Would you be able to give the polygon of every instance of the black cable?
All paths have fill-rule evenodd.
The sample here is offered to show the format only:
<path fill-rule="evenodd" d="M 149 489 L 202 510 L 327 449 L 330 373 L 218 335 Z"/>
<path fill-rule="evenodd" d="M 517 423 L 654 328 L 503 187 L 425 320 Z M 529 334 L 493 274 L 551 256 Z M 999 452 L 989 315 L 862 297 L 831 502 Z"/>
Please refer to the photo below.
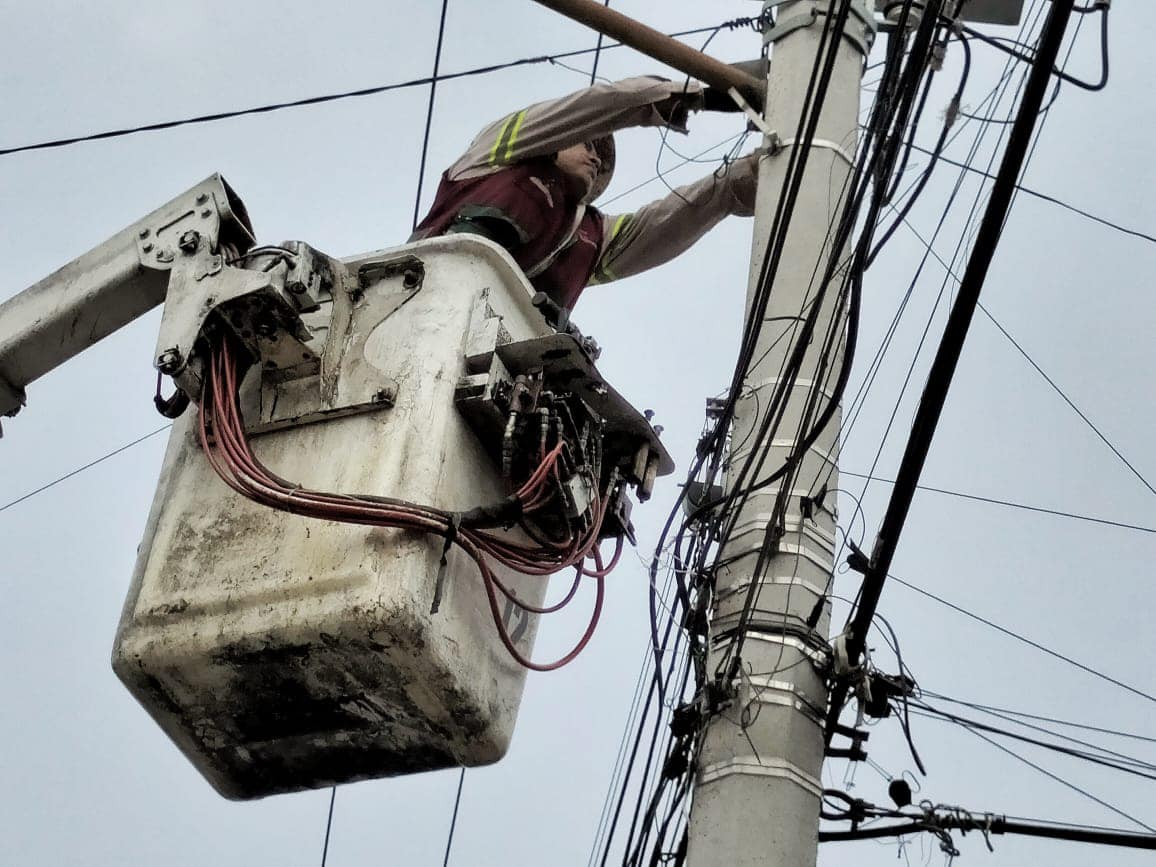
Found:
<path fill-rule="evenodd" d="M 917 715 L 951 723 L 968 730 L 998 735 L 1114 770 L 1150 780 L 1156 780 L 1156 774 L 1148 773 L 1123 763 L 1119 763 L 1099 757 L 1091 753 L 1066 747 L 1021 734 L 939 710 L 926 705 L 917 705 L 913 712 Z"/>
<path fill-rule="evenodd" d="M 951 814 L 936 818 L 936 827 L 930 827 L 924 819 L 918 819 L 898 825 L 862 827 L 849 831 L 820 831 L 818 835 L 819 842 L 842 842 L 905 836 L 909 834 L 932 831 L 938 826 L 965 831 L 974 830 L 986 834 L 1010 834 L 1067 841 L 1141 849 L 1156 849 L 1156 836 L 1126 831 L 1029 820 L 1013 820 L 1007 817 L 991 816 L 990 825 L 975 819 L 965 825 Z"/>
<path fill-rule="evenodd" d="M 648 679 L 647 674 L 652 663 L 661 666 L 661 655 L 665 652 L 671 629 L 674 624 L 671 618 L 662 640 L 661 650 L 655 654 L 654 649 L 657 642 L 657 623 L 652 623 L 652 636 L 645 651 L 633 701 L 606 797 L 588 864 L 593 865 L 597 854 L 603 851 L 602 864 L 609 856 L 609 850 L 629 784 L 638 750 L 645 732 L 647 719 L 654 704 L 654 691 L 664 694 L 661 675 L 657 668 Z M 650 581 L 653 586 L 657 572 L 659 554 L 657 550 L 650 568 Z M 612 823 L 607 829 L 607 825 L 611 820 L 610 810 L 615 790 L 619 795 Z M 635 735 L 628 764 L 625 760 L 632 730 Z M 642 699 L 642 687 L 644 682 L 649 683 L 649 691 L 644 705 Z M 668 594 L 674 579 L 670 574 L 662 594 Z M 644 710 L 635 730 L 635 721 L 640 705 Z M 625 774 L 619 785 L 618 776 L 625 766 Z M 600 846 L 606 833 L 604 848 Z M 677 653 L 677 640 L 673 652 Z M 677 505 L 671 518 L 677 513 Z M 663 703 L 660 697 L 659 706 Z"/>
<path fill-rule="evenodd" d="M 901 318 L 927 263 L 928 256 L 934 254 L 929 251 L 922 257 L 895 316 L 881 344 L 872 367 L 857 398 L 858 408 L 854 410 L 852 422 L 844 428 L 844 437 L 848 436 L 858 420 L 866 403 L 866 399 L 881 369 L 882 361 L 894 338 Z M 946 278 L 942 283 L 900 390 L 884 433 L 872 464 L 870 475 L 873 475 L 910 380 L 942 298 L 948 286 Z M 985 122 L 969 149 L 968 162 L 978 153 L 980 145 L 987 132 L 987 124 L 992 118 L 1010 83 L 1010 74 L 1013 64 L 1008 61 L 998 84 L 984 101 L 994 96 L 995 100 L 988 115 L 980 119 Z M 964 176 L 962 172 L 957 179 L 937 224 L 932 237 L 936 238 L 945 225 L 951 209 L 962 187 Z M 967 220 L 970 225 L 979 203 L 978 193 Z M 965 247 L 962 234 L 956 247 L 955 256 Z M 1031 25 L 1025 24 L 1025 29 L 1029 29 Z"/>
<path fill-rule="evenodd" d="M 817 387 L 807 397 L 807 406 L 796 436 L 797 445 L 781 471 L 788 477 L 780 486 L 774 510 L 747 595 L 739 625 L 719 664 L 720 671 L 728 661 L 739 657 L 745 636 L 745 627 L 753 610 L 754 591 L 773 551 L 774 534 L 781 525 L 793 476 L 797 473 L 802 455 L 834 416 L 847 380 L 858 314 L 857 308 L 860 291 L 862 262 L 870 243 L 870 227 L 875 225 L 885 180 L 893 170 L 901 136 L 897 134 L 891 137 L 896 146 L 876 148 L 865 173 L 860 163 L 854 175 L 859 190 L 849 198 L 849 205 L 844 211 L 838 237 L 832 246 L 839 250 L 853 226 L 867 187 L 858 183 L 865 178 L 881 177 L 866 223 L 868 227 L 847 269 L 851 306 L 848 313 L 847 356 L 833 391 L 834 395 L 806 435 L 802 432 L 815 410 L 821 389 Z M 920 24 L 909 62 L 900 76 L 896 61 L 899 42 L 891 54 L 892 62 L 885 73 L 876 106 L 895 111 L 882 110 L 876 115 L 886 127 L 904 128 L 908 112 L 913 104 L 934 36 L 934 21 L 929 17 Z M 779 378 L 781 386 L 772 402 L 783 400 L 779 412 L 785 411 L 785 395 L 792 386 L 816 320 L 813 313 L 806 320 L 794 352 L 782 369 L 794 372 Z M 773 477 L 743 490 L 738 502 L 732 504 L 732 522 L 722 539 L 727 538 L 746 495 L 772 481 Z M 838 262 L 832 257 L 814 305 L 815 312 L 820 308 L 821 296 L 834 274 Z M 834 318 L 829 325 L 828 341 L 821 355 L 824 369 L 834 345 L 831 340 L 835 335 Z M 777 428 L 778 418 L 769 412 L 758 439 L 764 441 L 770 428 Z M 867 154 L 876 124 L 872 122 L 860 152 Z M 891 81 L 895 81 L 897 100 L 882 96 L 892 93 Z M 759 459 L 756 475 L 760 471 L 765 452 Z M 752 465 L 748 458 L 744 471 Z M 905 6 L 905 15 L 911 3 Z"/>
<path fill-rule="evenodd" d="M 86 464 L 11 501 L 0 507 L 0 513 L 77 475 L 133 447 L 171 428 L 173 424 L 169 423 L 148 433 Z"/>
<path fill-rule="evenodd" d="M 443 867 L 448 867 L 454 834 L 455 832 L 464 780 L 465 768 L 463 765 L 460 772 L 454 803 L 451 821 L 448 833 L 445 851 L 443 861 Z"/>
<path fill-rule="evenodd" d="M 426 77 L 377 86 L 230 111 L 218 112 L 176 120 L 155 123 L 0 149 L 0 157 L 24 152 L 64 147 L 86 142 L 122 137 L 130 135 L 277 111 L 292 108 L 372 95 L 490 73 L 515 67 L 548 62 L 552 59 L 568 58 L 593 53 L 596 49 L 580 49 L 551 55 L 534 56 L 503 63 L 484 66 L 434 77 Z M 716 25 L 671 33 L 670 37 L 678 37 L 696 35 L 718 29 Z M 623 47 L 620 42 L 601 47 L 603 51 Z M 721 25 L 726 28 L 731 22 Z"/>
<path fill-rule="evenodd" d="M 1156 696 L 1132 686 L 1030 639 L 1010 629 L 1006 628 L 917 586 L 893 574 L 888 574 L 890 579 L 953 610 L 1046 654 L 1075 667 L 1093 676 L 1149 701 L 1156 702 Z"/>
<path fill-rule="evenodd" d="M 899 702 L 901 706 L 901 712 L 898 719 L 912 758 L 921 773 L 927 777 L 926 768 L 915 745 L 911 730 L 908 689 L 902 689 L 899 694 Z M 900 677 L 905 678 L 913 684 L 917 681 L 910 673 L 904 662 L 897 634 L 887 619 L 877 613 L 874 619 L 886 628 L 885 641 L 889 632 L 890 638 L 889 644 L 896 658 Z M 875 628 L 879 629 L 878 623 Z"/>
<path fill-rule="evenodd" d="M 1032 358 L 983 305 L 978 304 L 980 310 L 1027 361 L 1032 367 L 1096 435 L 1131 472 L 1152 494 L 1156 495 L 1156 489 L 1102 432 L 1091 420 Z"/>
<path fill-rule="evenodd" d="M 595 48 L 590 77 L 590 85 L 592 86 L 596 83 L 598 66 L 604 38 L 604 34 L 599 31 Z M 604 8 L 609 8 L 610 4 L 610 0 L 604 0 Z"/>
<path fill-rule="evenodd" d="M 888 51 L 888 67 L 882 78 L 883 84 L 880 89 L 880 96 L 876 101 L 876 106 L 888 104 L 896 98 L 890 94 L 892 80 L 896 82 L 895 86 L 899 88 L 899 81 L 894 77 L 898 74 L 897 51 L 893 48 Z M 869 388 L 871 383 L 879 369 L 883 355 L 890 344 L 890 339 L 906 306 L 906 302 L 915 285 L 911 285 L 889 332 L 870 367 L 872 371 L 862 387 L 856 401 L 865 396 L 864 388 Z M 871 216 L 865 221 L 868 227 L 865 231 L 860 241 L 860 248 L 856 252 L 856 257 L 854 261 L 862 262 L 866 255 L 866 251 L 870 248 L 872 228 L 877 223 L 879 206 L 883 200 L 877 195 L 872 205 Z M 933 30 L 929 28 L 919 31 L 924 40 L 922 49 L 918 55 L 912 57 L 908 64 L 909 68 L 919 71 L 925 68 L 933 37 Z M 890 139 L 895 142 L 891 149 L 891 155 L 883 164 L 893 167 L 889 169 L 874 169 L 874 161 L 870 173 L 886 175 L 889 171 L 893 173 L 898 144 L 902 137 L 897 134 Z M 908 95 L 908 99 L 912 99 L 919 80 L 918 75 L 904 74 L 908 83 L 903 89 Z M 874 132 L 877 122 L 873 121 L 863 127 L 867 132 L 867 139 L 868 143 Z M 857 270 L 865 269 L 868 263 L 858 265 Z M 811 491 L 817 487 L 818 478 L 816 478 L 815 483 L 811 487 Z M 828 470 L 828 480 L 833 469 L 833 465 Z M 891 125 L 892 121 L 888 120 L 883 126 Z M 832 405 L 829 409 L 833 412 L 836 407 Z M 844 427 L 844 436 L 849 428 Z M 904 15 L 909 10 L 905 6 Z M 902 126 L 896 122 L 897 128 Z M 899 42 L 893 42 L 897 47 Z M 853 270 L 857 267 L 853 264 Z"/>
<path fill-rule="evenodd" d="M 440 64 L 446 21 L 449 0 L 443 0 L 438 30 L 433 69 L 430 85 L 430 89 L 426 120 L 418 172 L 418 179 L 413 218 L 412 229 L 416 230 L 420 219 L 421 207 L 421 198 L 433 117 Z"/>
<path fill-rule="evenodd" d="M 700 452 L 699 467 L 706 455 L 714 455 L 708 476 L 708 481 L 716 476 L 721 458 L 720 446 L 725 440 L 738 392 L 733 386 L 729 391 L 726 407 L 716 424 L 712 440 Z M 776 227 L 781 227 L 784 213 L 790 211 L 785 206 L 796 189 L 792 189 L 793 167 L 800 164 L 800 155 L 805 162 L 807 148 L 805 132 L 808 111 L 804 110 L 800 118 L 800 134 L 797 138 L 803 145 L 792 150 L 787 175 L 784 182 L 785 195 L 779 200 L 779 208 L 776 214 Z M 805 107 L 811 105 L 814 94 L 816 79 L 820 73 L 820 62 L 823 57 L 822 45 L 819 47 L 804 103 Z M 757 331 L 762 311 L 756 311 L 748 319 L 743 351 L 739 355 L 746 354 L 749 359 L 750 341 L 753 331 Z M 741 356 L 735 368 L 735 379 L 741 378 L 745 367 L 744 360 Z M 821 40 L 826 43 L 830 21 L 825 29 Z M 773 231 L 768 247 L 774 247 L 775 235 Z M 704 553 L 710 548 L 709 543 L 700 547 Z"/>
<path fill-rule="evenodd" d="M 948 204 L 941 215 L 934 232 L 931 241 L 923 241 L 926 249 L 912 282 L 908 289 L 900 309 L 900 316 L 913 289 L 927 262 L 929 255 L 933 256 L 948 272 L 941 283 L 935 304 L 930 314 L 913 357 L 903 384 L 901 388 L 874 459 L 867 479 L 869 483 L 881 458 L 884 446 L 899 409 L 912 375 L 940 302 L 947 289 L 949 277 L 955 277 L 950 268 L 933 249 L 933 243 L 942 229 L 951 207 L 962 186 L 965 174 L 961 172 L 949 197 Z M 969 164 L 978 151 L 980 144 L 986 133 L 988 124 L 994 123 L 993 117 L 995 109 L 1002 100 L 1003 94 L 1006 90 L 1010 72 L 1013 66 L 1013 62 L 1010 58 L 1005 65 L 1004 73 L 1001 77 L 1000 82 L 993 94 L 998 91 L 999 95 L 987 116 L 979 119 L 984 121 L 984 126 L 970 148 L 966 163 Z M 1042 13 L 1044 7 L 1042 3 L 1035 3 L 1036 12 L 1034 17 L 1027 13 L 1031 20 L 1030 24 L 1025 17 L 1025 23 L 1021 29 L 1021 33 L 1026 33 L 1032 29 Z M 965 224 L 969 226 L 974 218 L 982 196 L 982 190 L 977 192 L 971 211 Z M 886 346 L 892 339 L 898 319 L 897 315 L 881 347 L 881 351 L 885 351 Z M 966 243 L 965 235 L 961 234 L 952 259 L 953 263 L 964 248 Z M 851 425 L 847 430 L 854 426 L 865 403 L 866 391 L 863 391 L 863 400 L 855 414 Z M 869 379 L 865 383 L 868 391 L 879 371 L 878 366 L 870 375 Z M 1039 140 L 1037 131 L 1037 138 L 1024 162 L 1025 167 L 1030 159 L 1035 147 Z M 994 150 L 988 166 L 989 170 L 996 158 Z M 1038 130 L 1042 130 L 1044 121 L 1040 120 Z M 837 558 L 842 559 L 842 547 Z M 904 220 L 904 224 L 911 228 L 910 223 Z M 1079 24 L 1077 24 L 1076 35 L 1079 31 Z M 1003 131 L 998 138 L 1003 139 Z M 867 489 L 864 485 L 864 495 Z M 1069 56 L 1072 51 L 1069 47 Z M 828 583 L 833 579 L 833 574 Z M 898 225 L 898 219 L 894 225 Z M 1041 111 L 1036 114 L 1041 115 Z"/>
<path fill-rule="evenodd" d="M 878 176 L 876 194 L 872 201 L 870 215 L 864 221 L 867 227 L 847 270 L 851 289 L 851 307 L 848 316 L 848 350 L 852 345 L 853 327 L 857 321 L 858 296 L 861 285 L 862 262 L 870 245 L 871 227 L 876 224 L 878 212 L 885 194 L 883 190 L 887 178 L 893 172 L 902 137 L 898 132 L 890 139 L 895 144 L 890 147 L 882 146 L 872 156 L 868 177 Z M 899 79 L 894 78 L 899 67 L 893 62 L 899 55 L 893 51 L 889 54 L 892 64 L 882 78 L 886 82 L 896 81 L 905 82 L 896 92 L 903 93 L 892 117 L 885 111 L 875 116 L 886 119 L 885 127 L 893 125 L 897 131 L 902 130 L 906 123 L 905 119 L 918 90 L 918 86 L 934 36 L 934 27 L 927 21 L 921 27 L 905 71 Z M 796 439 L 803 442 L 788 461 L 788 480 L 781 485 L 775 508 L 775 514 L 768 526 L 769 531 L 780 525 L 786 506 L 785 494 L 794 486 L 789 477 L 796 473 L 799 465 L 797 458 L 805 448 L 809 447 L 811 440 L 803 436 L 802 431 L 815 410 L 821 388 L 817 388 L 807 397 L 807 406 Z M 812 432 L 817 435 L 833 417 L 849 371 L 846 364 L 841 371 L 834 391 L 837 396 L 828 402 L 828 406 L 813 425 Z M 853 222 L 858 212 L 866 186 L 860 186 L 858 192 L 850 198 L 853 203 L 843 214 Z M 723 658 L 732 655 L 738 659 L 745 631 L 740 628 Z M 834 345 L 831 341 L 835 335 L 833 319 L 827 342 L 821 356 L 821 371 L 825 368 Z M 891 85 L 881 86 L 875 107 L 890 106 Z M 766 563 L 769 546 L 764 545 L 756 568 L 754 585 Z M 871 123 L 862 153 L 868 152 L 875 125 Z M 833 260 L 824 281 L 824 285 L 831 280 L 834 264 Z M 749 599 L 743 610 L 744 619 L 748 616 L 751 607 Z M 857 181 L 862 175 L 862 163 L 856 169 Z M 836 240 L 832 246 L 838 250 L 843 242 Z M 759 484 L 746 489 L 748 493 L 766 483 Z M 882 166 L 881 170 L 875 168 L 876 164 Z"/>
<path fill-rule="evenodd" d="M 1037 121 L 1038 110 L 1047 92 L 1051 67 L 1059 53 L 1074 0 L 1053 0 L 1040 40 L 1040 47 L 1020 104 L 1018 121 L 1013 127 L 979 232 L 936 356 L 931 368 L 897 476 L 897 482 L 882 522 L 863 583 L 861 603 L 851 620 L 848 636 L 848 648 L 853 665 L 862 652 L 864 639 L 879 599 L 945 401 L 984 280 L 993 257 Z M 848 689 L 845 682 L 836 687 L 827 721 L 828 737 L 832 733 Z"/>
<path fill-rule="evenodd" d="M 733 415 L 742 381 L 746 378 L 756 342 L 764 320 L 771 289 L 785 245 L 784 241 L 804 174 L 808 155 L 837 55 L 838 40 L 830 35 L 842 31 L 851 5 L 844 1 L 836 16 L 827 16 L 810 82 L 784 181 L 784 194 L 780 197 L 757 283 L 759 290 L 748 317 L 728 401 L 729 415 Z M 795 351 L 784 359 L 775 393 L 765 414 L 754 449 L 735 479 L 720 512 L 731 516 L 729 526 L 720 535 L 720 544 L 724 544 L 732 531 L 749 491 L 742 486 L 746 474 L 752 470 L 758 474 L 766 457 L 766 452 L 757 454 L 758 445 L 765 441 L 786 408 L 785 396 L 793 386 L 794 374 L 787 368 L 793 368 L 796 373 L 819 312 L 825 286 L 821 286 L 811 310 L 801 327 L 795 342 Z M 784 475 L 790 468 L 785 465 L 771 476 Z M 768 533 L 774 530 L 772 521 L 768 526 Z M 749 598 L 757 582 L 752 582 Z"/>
<path fill-rule="evenodd" d="M 1091 725 L 1028 712 L 972 702 L 937 693 L 923 688 L 921 693 L 941 701 L 959 705 L 983 712 L 1035 720 L 1052 724 L 1089 731 L 1102 734 L 1156 744 L 1156 737 L 1149 736 Z"/>
<path fill-rule="evenodd" d="M 986 710 L 982 712 L 1008 723 L 1025 728 L 1081 747 L 1085 747 L 1097 754 L 1119 760 L 1126 765 L 1156 771 L 1156 764 L 1119 751 L 1036 724 L 1014 716 L 1001 713 L 995 710 Z M 963 723 L 970 724 L 977 721 L 957 717 L 926 703 L 921 690 L 920 706 L 923 710 L 959 720 Z M 1007 730 L 992 727 L 991 732 L 1002 733 Z"/>
<path fill-rule="evenodd" d="M 1106 3 L 1095 8 L 1089 7 L 1080 14 L 1096 11 L 1101 11 L 1100 45 L 1101 49 L 1101 75 L 1097 82 L 1089 83 L 1069 75 L 1061 68 L 1053 67 L 1052 72 L 1058 79 L 1090 92 L 1097 92 L 1106 88 L 1109 78 L 1108 12 L 1110 7 Z M 998 40 L 970 27 L 957 22 L 955 26 L 970 37 L 980 40 L 1017 59 L 1031 63 L 1035 63 L 1035 58 L 1006 45 L 1002 44 L 1003 40 Z"/>
<path fill-rule="evenodd" d="M 1156 244 L 1156 235 L 1149 234 L 1138 230 L 1129 228 L 1075 206 L 1058 198 L 1017 183 L 1017 191 L 1027 195 L 1058 206 L 1078 215 L 1124 234 L 1144 240 Z M 982 176 L 994 181 L 994 176 L 984 170 L 951 159 L 942 155 L 938 158 L 943 162 Z M 913 145 L 914 149 L 924 154 L 931 155 L 932 151 Z"/>
<path fill-rule="evenodd" d="M 867 268 L 871 265 L 887 242 L 893 235 L 902 219 L 910 212 L 929 181 L 944 147 L 949 133 L 954 123 L 971 70 L 971 50 L 966 41 L 961 39 L 960 43 L 964 53 L 964 63 L 958 86 L 946 112 L 940 136 L 933 151 L 933 155 L 924 169 L 913 190 L 908 196 L 899 211 L 900 216 L 884 231 L 867 258 Z M 915 136 L 914 125 L 902 165 L 906 166 L 906 155 L 912 151 L 911 144 Z M 899 182 L 902 172 L 896 173 L 895 182 Z M 928 79 L 929 85 L 931 80 L 930 75 Z"/>
<path fill-rule="evenodd" d="M 619 796 L 606 834 L 600 866 L 605 867 L 624 804 L 631 775 L 646 728 L 646 721 L 654 704 L 653 697 L 664 690 L 661 683 L 661 666 L 656 665 L 641 720 L 637 729 L 627 766 L 629 770 L 624 778 L 619 790 Z M 682 631 L 677 629 L 676 646 L 681 639 Z M 657 733 L 661 724 L 657 718 L 654 726 Z M 652 758 L 652 753 L 647 762 L 647 777 Z M 671 655 L 671 666 L 673 667 L 675 660 L 674 654 Z M 640 787 L 640 792 L 645 788 L 645 778 Z M 656 718 L 661 715 L 656 711 Z M 635 812 L 635 822 L 638 816 Z"/>
<path fill-rule="evenodd" d="M 982 732 L 969 728 L 970 733 L 1040 773 L 1124 818 L 1151 832 L 1156 833 L 1156 829 L 1108 802 L 1092 794 L 1085 789 L 1044 768 L 1021 755 L 986 736 Z"/>
<path fill-rule="evenodd" d="M 337 785 L 331 786 L 331 795 L 328 810 L 321 861 L 321 867 L 325 867 L 326 863 L 329 843 L 334 811 L 335 798 L 337 789 Z"/>
<path fill-rule="evenodd" d="M 910 284 L 878 348 L 852 404 L 850 422 L 842 425 L 840 441 L 844 443 L 854 429 L 871 390 L 875 383 L 885 357 L 891 346 L 901 320 L 906 310 L 919 276 L 925 264 L 925 259 L 916 271 L 916 280 Z M 980 108 L 994 97 L 992 112 L 1002 99 L 1002 89 L 1006 88 L 1012 65 L 1009 60 L 998 84 L 980 103 Z M 961 175 L 949 198 L 936 233 L 942 225 L 963 184 Z M 971 156 L 976 153 L 986 130 L 982 130 L 970 151 Z M 947 144 L 959 136 L 967 124 L 966 120 Z M 909 147 L 927 153 L 934 153 L 922 149 L 910 142 Z M 821 481 L 817 477 L 810 488 L 816 489 Z M 829 482 L 833 467 L 828 471 L 824 484 Z M 838 451 L 842 450 L 841 444 Z"/>
<path fill-rule="evenodd" d="M 1136 467 L 1106 436 L 1099 428 L 1071 399 L 1064 391 L 1038 364 L 982 303 L 977 303 L 977 307 L 1056 393 L 1149 491 L 1156 496 L 1156 488 Z M 904 220 L 906 226 L 946 270 L 948 275 L 958 283 L 960 279 L 932 246 L 908 221 Z"/>
<path fill-rule="evenodd" d="M 995 498 L 961 492 L 920 484 L 916 490 L 941 494 L 947 496 L 1000 506 L 1041 514 L 1072 519 L 1107 526 L 1152 534 L 1156 534 L 1156 527 L 1152 527 L 1121 522 L 1108 519 L 1031 505 Z M 894 486 L 894 480 L 854 472 L 841 468 L 839 472 L 841 476 L 847 476 Z"/>

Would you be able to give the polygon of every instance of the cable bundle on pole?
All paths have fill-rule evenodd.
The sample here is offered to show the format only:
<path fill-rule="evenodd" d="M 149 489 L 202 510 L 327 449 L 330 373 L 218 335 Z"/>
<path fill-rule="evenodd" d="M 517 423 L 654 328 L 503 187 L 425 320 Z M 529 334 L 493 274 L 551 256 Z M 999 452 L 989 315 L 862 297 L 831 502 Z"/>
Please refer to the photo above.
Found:
<path fill-rule="evenodd" d="M 1074 4 L 1074 0 L 1054 0 L 1044 26 L 1035 60 L 981 227 L 938 352 L 930 372 L 884 518 L 865 574 L 860 602 L 848 626 L 848 654 L 853 664 L 863 651 L 867 630 L 874 615 L 929 449 L 980 293 L 1014 195 L 1018 177 L 1023 164 Z M 825 730 L 829 741 L 849 691 L 849 684 L 840 682 L 832 694 Z"/>

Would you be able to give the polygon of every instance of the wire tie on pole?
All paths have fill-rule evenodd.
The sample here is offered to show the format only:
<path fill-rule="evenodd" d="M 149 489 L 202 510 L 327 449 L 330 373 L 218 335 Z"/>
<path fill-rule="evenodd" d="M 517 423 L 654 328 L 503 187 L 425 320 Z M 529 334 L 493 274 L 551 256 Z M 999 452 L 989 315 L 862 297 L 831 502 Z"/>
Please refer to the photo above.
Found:
<path fill-rule="evenodd" d="M 844 160 L 848 166 L 854 168 L 856 162 L 839 143 L 825 139 L 813 138 L 808 142 L 809 147 L 830 150 Z M 773 155 L 790 146 L 797 144 L 798 140 L 794 138 L 782 140 L 777 140 L 774 148 L 771 153 Z"/>

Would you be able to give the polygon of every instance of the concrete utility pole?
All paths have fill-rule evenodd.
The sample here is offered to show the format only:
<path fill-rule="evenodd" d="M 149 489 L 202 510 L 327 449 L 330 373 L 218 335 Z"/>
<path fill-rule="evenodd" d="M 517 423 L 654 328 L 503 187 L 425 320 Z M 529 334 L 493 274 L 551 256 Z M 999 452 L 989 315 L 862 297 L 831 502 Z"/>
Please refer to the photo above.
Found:
<path fill-rule="evenodd" d="M 816 479 L 825 479 L 837 447 L 839 418 L 837 414 L 802 461 L 785 519 L 785 530 L 755 589 L 755 610 L 747 625 L 740 675 L 731 684 L 735 697 L 729 708 L 710 720 L 701 752 L 691 811 L 687 862 L 690 867 L 765 865 L 804 867 L 816 864 L 827 693 L 822 669 L 829 619 L 829 605 L 813 631 L 806 621 L 824 592 L 833 568 L 835 516 L 820 509 L 804 517 L 801 502 Z M 749 454 L 751 432 L 758 428 L 799 325 L 798 318 L 815 294 L 830 256 L 847 256 L 847 251 L 829 249 L 828 226 L 839 211 L 855 148 L 862 70 L 874 29 L 873 16 L 861 0 L 855 3 L 842 34 L 832 34 L 838 53 L 759 339 L 736 411 L 730 467 L 740 467 Z M 766 1 L 763 8 L 774 8 L 777 23 L 763 38 L 773 43 L 767 86 L 765 122 L 787 146 L 776 156 L 762 160 L 747 308 L 751 308 L 798 124 L 825 27 L 833 27 L 839 3 L 828 0 Z M 712 657 L 707 672 L 713 672 L 740 619 L 779 490 L 776 482 L 749 495 L 717 568 L 716 608 L 711 623 Z M 790 454 L 799 416 L 815 381 L 827 324 L 835 313 L 837 292 L 827 292 L 817 329 L 761 475 L 745 480 L 745 486 L 756 486 Z M 837 475 L 832 475 L 828 487 L 837 488 Z"/>

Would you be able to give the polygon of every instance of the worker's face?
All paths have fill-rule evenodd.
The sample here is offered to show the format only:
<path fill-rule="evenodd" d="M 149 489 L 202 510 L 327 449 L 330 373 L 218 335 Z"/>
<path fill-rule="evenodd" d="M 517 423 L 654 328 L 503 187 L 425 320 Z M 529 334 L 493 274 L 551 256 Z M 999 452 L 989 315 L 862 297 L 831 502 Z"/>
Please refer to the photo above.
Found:
<path fill-rule="evenodd" d="M 592 141 L 569 147 L 558 152 L 556 158 L 557 165 L 566 177 L 571 193 L 581 198 L 590 192 L 601 168 L 601 161 Z"/>

